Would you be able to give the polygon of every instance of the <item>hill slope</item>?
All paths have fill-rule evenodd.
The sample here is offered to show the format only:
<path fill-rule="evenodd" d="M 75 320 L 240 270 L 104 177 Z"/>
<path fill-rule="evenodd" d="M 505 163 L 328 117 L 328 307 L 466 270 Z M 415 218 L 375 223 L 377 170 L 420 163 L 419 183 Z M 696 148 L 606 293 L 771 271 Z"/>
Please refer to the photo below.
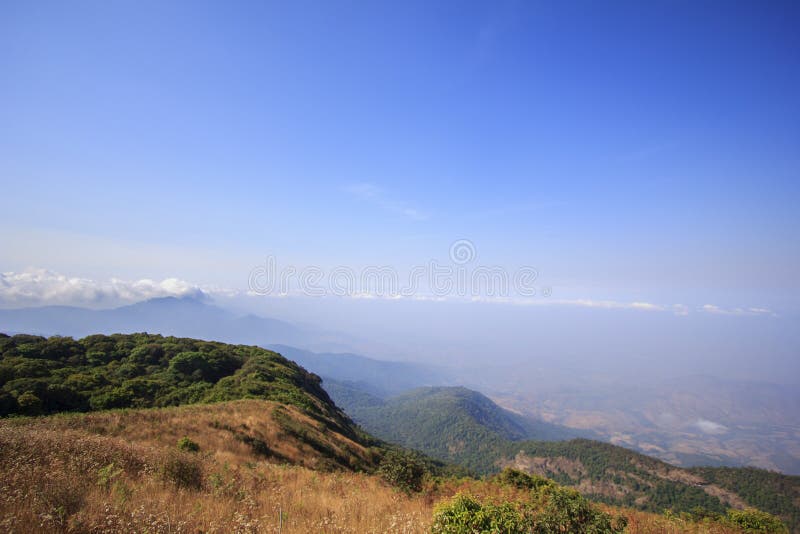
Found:
<path fill-rule="evenodd" d="M 356 440 L 329 428 L 298 407 L 270 401 L 250 400 L 161 408 L 133 409 L 0 419 L 0 531 L 9 532 L 263 532 L 278 526 L 278 510 L 283 507 L 285 532 L 323 531 L 348 523 L 358 532 L 363 526 L 387 530 L 395 513 L 422 521 L 423 502 L 398 502 L 377 478 L 354 474 L 353 470 L 372 469 L 376 462 L 375 452 Z M 177 446 L 185 436 L 194 446 Z M 358 510 L 342 510 L 344 504 L 358 505 Z M 325 479 L 325 472 L 337 473 Z"/>
<path fill-rule="evenodd" d="M 707 467 L 698 467 L 688 470 L 709 482 L 738 494 L 750 505 L 783 518 L 787 524 L 793 525 L 796 530 L 800 529 L 800 476 L 791 476 L 776 472 L 753 468 Z"/>
<path fill-rule="evenodd" d="M 426 452 L 435 457 L 458 463 L 477 472 L 491 472 L 496 452 L 506 442 L 527 439 L 567 439 L 577 435 L 568 429 L 529 419 L 499 407 L 484 395 L 462 387 L 441 387 L 419 388 L 395 397 L 385 400 L 364 393 L 346 383 L 327 381 L 326 386 L 334 399 L 352 418 L 370 432 L 382 439 Z"/>
<path fill-rule="evenodd" d="M 587 439 L 572 439 L 568 441 L 544 441 L 563 431 L 558 426 L 533 423 L 516 414 L 504 410 L 479 393 L 463 388 L 423 388 L 386 400 L 368 396 L 343 383 L 330 388 L 331 396 L 366 430 L 379 438 L 417 449 L 438 459 L 458 463 L 480 473 L 492 473 L 504 467 L 512 467 L 551 478 L 562 484 L 573 486 L 594 500 L 658 512 L 668 509 L 689 511 L 698 506 L 718 513 L 728 508 L 757 507 L 779 515 L 796 530 L 800 525 L 797 520 L 798 501 L 790 501 L 800 490 L 800 477 L 781 476 L 784 485 L 756 484 L 758 491 L 739 491 L 738 480 L 749 470 L 733 468 L 726 471 L 687 470 L 618 446 Z M 714 474 L 725 472 L 730 480 Z M 540 432 L 538 441 L 529 440 Z"/>
<path fill-rule="evenodd" d="M 0 333 L 0 415 L 35 415 L 71 411 L 85 411 L 115 408 L 145 408 L 252 398 L 273 401 L 297 407 L 331 430 L 356 439 L 358 432 L 349 419 L 335 405 L 322 387 L 320 378 L 276 353 L 256 347 L 144 334 L 94 335 L 78 340 L 66 337 L 44 337 L 25 335 L 7 336 Z"/>
<path fill-rule="evenodd" d="M 248 400 L 214 404 L 3 419 L 0 425 L 0 528 L 8 533 L 91 532 L 273 532 L 296 533 L 317 532 L 419 534 L 431 531 L 436 503 L 447 502 L 457 493 L 478 496 L 489 513 L 523 511 L 529 519 L 552 527 L 535 532 L 590 531 L 574 525 L 605 517 L 627 519 L 629 534 L 743 534 L 738 524 L 725 519 L 702 523 L 690 518 L 667 517 L 586 503 L 581 498 L 542 479 L 533 479 L 540 492 L 518 484 L 526 480 L 519 475 L 489 480 L 428 478 L 419 494 L 402 494 L 376 476 L 344 470 L 329 471 L 328 457 L 284 429 L 280 419 L 286 417 L 313 430 L 314 423 L 301 409 L 268 401 Z M 357 458 L 368 452 L 344 436 L 324 432 L 314 434 L 329 446 Z M 177 447 L 181 436 L 187 436 L 196 447 Z"/>

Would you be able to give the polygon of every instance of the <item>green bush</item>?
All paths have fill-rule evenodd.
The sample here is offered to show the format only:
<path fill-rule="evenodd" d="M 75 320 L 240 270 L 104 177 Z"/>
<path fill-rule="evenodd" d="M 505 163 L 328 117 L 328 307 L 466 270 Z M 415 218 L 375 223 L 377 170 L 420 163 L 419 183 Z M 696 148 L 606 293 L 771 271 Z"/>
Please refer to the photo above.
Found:
<path fill-rule="evenodd" d="M 768 513 L 755 509 L 737 510 L 731 509 L 727 515 L 729 521 L 749 533 L 766 533 L 775 534 L 788 533 L 788 528 L 782 523 L 780 519 Z"/>
<path fill-rule="evenodd" d="M 392 485 L 408 493 L 420 491 L 422 486 L 422 481 L 426 471 L 425 466 L 417 456 L 408 452 L 394 451 L 390 451 L 386 453 L 379 466 L 378 471 L 382 478 Z"/>
<path fill-rule="evenodd" d="M 561 487 L 553 483 L 540 485 L 532 492 L 530 501 L 521 503 L 483 504 L 470 496 L 459 494 L 449 501 L 440 504 L 435 508 L 432 529 L 433 534 L 473 534 L 477 533 L 538 534 L 568 533 L 575 534 L 615 534 L 623 532 L 626 526 L 626 519 L 621 517 L 614 518 L 596 508 L 575 490 Z M 509 479 L 525 482 L 525 478 L 511 475 Z M 532 478 L 534 483 L 538 482 L 537 478 Z"/>
<path fill-rule="evenodd" d="M 31 392 L 26 391 L 17 398 L 17 402 L 21 413 L 27 415 L 37 415 L 43 412 L 43 404 L 40 398 Z"/>
<path fill-rule="evenodd" d="M 186 436 L 185 436 L 178 440 L 177 447 L 180 450 L 190 452 L 198 452 L 200 448 L 198 444 Z"/>
<path fill-rule="evenodd" d="M 611 534 L 623 532 L 627 524 L 626 518 L 621 517 L 613 518 L 595 507 L 576 490 L 554 485 L 542 489 L 540 496 L 544 504 L 543 508 L 536 515 L 534 532 L 542 534 L 561 532 L 594 534 L 605 533 Z"/>
<path fill-rule="evenodd" d="M 439 504 L 434 511 L 434 518 L 431 530 L 433 534 L 488 534 L 492 533 L 517 534 L 527 534 L 531 532 L 533 527 L 532 517 L 508 502 L 501 505 L 482 504 L 469 495 L 458 494 L 449 501 Z"/>

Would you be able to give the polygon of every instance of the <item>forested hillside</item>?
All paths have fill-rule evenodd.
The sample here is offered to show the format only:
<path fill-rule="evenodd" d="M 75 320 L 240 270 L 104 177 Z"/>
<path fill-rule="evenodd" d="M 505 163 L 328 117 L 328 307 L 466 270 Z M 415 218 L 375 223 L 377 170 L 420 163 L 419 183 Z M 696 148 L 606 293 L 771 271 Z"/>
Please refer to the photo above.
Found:
<path fill-rule="evenodd" d="M 147 408 L 254 398 L 294 405 L 316 416 L 336 430 L 352 435 L 355 431 L 347 417 L 337 409 L 321 385 L 320 378 L 274 352 L 253 346 L 235 345 L 191 339 L 142 334 L 93 335 L 77 340 L 67 337 L 43 337 L 19 334 L 11 337 L 0 333 L 0 415 L 35 415 L 71 411 L 79 412 L 117 408 Z"/>
<path fill-rule="evenodd" d="M 461 387 L 437 387 L 416 389 L 385 401 L 346 384 L 325 382 L 333 398 L 350 416 L 370 432 L 388 441 L 401 444 L 462 465 L 478 473 L 492 472 L 497 453 L 507 441 L 530 439 L 552 440 L 573 438 L 578 434 L 563 427 L 531 420 L 501 408 L 480 393 Z"/>
<path fill-rule="evenodd" d="M 796 528 L 800 528 L 800 476 L 790 476 L 775 472 L 751 468 L 707 467 L 691 468 L 692 473 L 699 475 L 707 481 L 738 494 L 750 505 L 773 514 L 783 517 L 788 523 Z"/>
<path fill-rule="evenodd" d="M 657 512 L 669 509 L 678 512 L 689 512 L 699 507 L 711 513 L 723 513 L 727 508 L 753 506 L 779 515 L 796 530 L 800 524 L 797 520 L 798 502 L 787 486 L 797 487 L 798 477 L 774 476 L 756 469 L 686 470 L 621 447 L 589 439 L 563 439 L 572 437 L 560 427 L 531 421 L 501 408 L 479 393 L 463 388 L 423 388 L 386 400 L 359 391 L 356 385 L 336 383 L 330 389 L 333 399 L 370 433 L 382 439 L 419 450 L 443 461 L 455 462 L 481 474 L 489 474 L 510 467 L 548 477 L 560 483 L 578 488 L 584 494 L 597 501 Z M 739 490 L 741 479 L 751 481 Z"/>

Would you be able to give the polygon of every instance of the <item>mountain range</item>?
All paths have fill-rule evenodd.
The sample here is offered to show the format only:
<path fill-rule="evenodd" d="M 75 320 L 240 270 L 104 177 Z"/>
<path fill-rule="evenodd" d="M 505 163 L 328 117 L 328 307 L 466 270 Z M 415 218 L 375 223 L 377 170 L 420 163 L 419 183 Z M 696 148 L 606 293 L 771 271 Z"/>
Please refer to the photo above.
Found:
<path fill-rule="evenodd" d="M 318 353 L 285 345 L 271 344 L 266 347 L 279 353 L 321 376 L 330 384 L 335 381 L 341 386 L 349 384 L 358 390 L 370 393 L 378 397 L 386 397 L 398 394 L 418 387 L 440 385 L 453 385 L 457 383 L 450 369 L 417 363 L 379 360 L 352 353 Z"/>
<path fill-rule="evenodd" d="M 16 309 L 0 309 L 0 330 L 9 333 L 17 332 L 50 336 L 55 335 L 82 337 L 93 334 L 149 332 L 242 344 L 265 345 L 282 343 L 319 350 L 347 345 L 347 335 L 298 325 L 277 319 L 263 317 L 252 314 L 239 314 L 216 305 L 201 296 L 156 298 L 112 309 L 93 309 L 65 306 L 50 306 Z"/>
<path fill-rule="evenodd" d="M 452 368 L 412 362 L 390 362 L 356 354 L 350 348 L 360 344 L 348 335 L 271 318 L 233 312 L 202 297 L 166 297 L 104 310 L 59 306 L 19 309 L 0 309 L 0 331 L 83 337 L 95 333 L 150 332 L 264 346 L 282 353 L 323 377 L 332 389 L 334 381 L 385 400 L 418 387 L 464 385 L 481 392 L 505 408 L 537 421 L 550 423 L 648 454 L 679 466 L 754 466 L 800 475 L 800 390 L 787 386 L 695 376 L 658 380 L 644 375 L 637 383 L 590 375 L 584 370 L 551 368 L 533 362 L 511 366 L 495 366 L 490 363 L 478 368 Z"/>
<path fill-rule="evenodd" d="M 650 385 L 599 383 L 576 373 L 575 380 L 580 387 L 560 386 L 540 371 L 495 369 L 459 370 L 411 362 L 387 362 L 348 352 L 329 352 L 347 343 L 346 336 L 250 314 L 238 314 L 199 298 L 159 298 L 113 309 L 99 310 L 59 306 L 0 311 L 0 331 L 80 336 L 102 333 L 145 331 L 270 347 L 322 377 L 324 387 L 358 424 L 382 439 L 419 449 L 438 459 L 457 462 L 477 472 L 490 472 L 502 465 L 533 466 L 526 457 L 542 458 L 542 445 L 516 448 L 521 442 L 590 437 L 658 457 L 671 465 L 712 467 L 754 465 L 793 474 L 800 472 L 800 395 L 791 388 L 767 384 L 724 381 L 707 377 L 691 377 Z M 563 476 L 551 461 L 534 460 L 546 466 L 535 468 L 555 478 Z M 440 389 L 466 383 L 488 393 L 488 397 L 463 390 Z M 589 489 L 597 484 L 578 477 L 570 482 Z M 615 493 L 606 487 L 603 494 Z"/>

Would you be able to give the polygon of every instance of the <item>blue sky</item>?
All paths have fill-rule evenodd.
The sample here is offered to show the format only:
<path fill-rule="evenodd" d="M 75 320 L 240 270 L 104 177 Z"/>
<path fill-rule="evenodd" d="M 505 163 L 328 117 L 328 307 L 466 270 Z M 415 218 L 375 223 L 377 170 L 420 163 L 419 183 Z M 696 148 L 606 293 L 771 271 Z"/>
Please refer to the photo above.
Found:
<path fill-rule="evenodd" d="M 20 272 L 33 267 L 93 279 L 175 278 L 243 290 L 250 269 L 270 253 L 286 264 L 410 266 L 447 255 L 449 244 L 463 237 L 475 243 L 481 262 L 504 266 L 534 265 L 557 297 L 715 306 L 768 308 L 785 317 L 798 311 L 800 256 L 800 32 L 800 8 L 793 2 L 69 2 L 9 2 L 0 6 L 0 174 L 4 202 L 0 215 L 0 271 Z"/>

